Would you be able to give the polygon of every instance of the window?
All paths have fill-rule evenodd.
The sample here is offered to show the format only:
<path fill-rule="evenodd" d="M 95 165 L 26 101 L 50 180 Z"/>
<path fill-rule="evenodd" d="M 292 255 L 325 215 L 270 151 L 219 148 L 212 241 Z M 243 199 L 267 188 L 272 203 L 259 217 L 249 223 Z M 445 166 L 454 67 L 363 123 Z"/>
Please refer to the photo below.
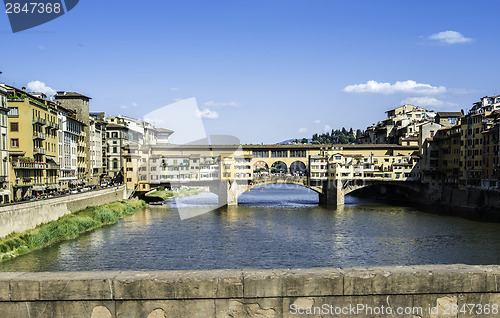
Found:
<path fill-rule="evenodd" d="M 9 107 L 9 109 L 8 116 L 12 116 L 15 117 L 19 115 L 18 112 L 18 107 Z"/>
<path fill-rule="evenodd" d="M 271 153 L 271 157 L 276 158 L 276 157 L 281 158 L 287 157 L 287 150 L 272 150 Z"/>
<path fill-rule="evenodd" d="M 11 147 L 14 148 L 18 148 L 19 146 L 19 139 L 11 139 Z"/>
<path fill-rule="evenodd" d="M 267 150 L 254 150 L 253 153 L 253 157 L 259 158 L 268 157 L 269 157 L 269 151 Z"/>
<path fill-rule="evenodd" d="M 18 132 L 19 130 L 19 123 L 17 122 L 11 122 L 10 129 L 11 132 Z"/>
<path fill-rule="evenodd" d="M 304 150 L 290 150 L 290 157 L 306 157 L 306 151 Z"/>
<path fill-rule="evenodd" d="M 113 147 L 113 153 L 117 153 L 117 147 Z"/>

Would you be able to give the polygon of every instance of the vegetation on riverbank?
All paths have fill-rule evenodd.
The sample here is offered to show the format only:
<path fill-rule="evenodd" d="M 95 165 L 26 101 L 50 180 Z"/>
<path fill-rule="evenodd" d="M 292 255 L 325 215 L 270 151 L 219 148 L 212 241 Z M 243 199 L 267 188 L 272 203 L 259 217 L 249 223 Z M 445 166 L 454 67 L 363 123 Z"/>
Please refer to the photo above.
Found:
<path fill-rule="evenodd" d="M 63 216 L 57 220 L 42 224 L 33 229 L 20 234 L 18 233 L 12 233 L 0 241 L 0 260 L 6 260 L 29 252 L 32 250 L 44 247 L 57 242 L 76 238 L 82 233 L 90 231 L 103 226 L 116 223 L 119 219 L 132 214 L 146 206 L 145 202 L 141 200 L 121 200 L 94 207 L 88 207 L 85 209 Z"/>
<path fill-rule="evenodd" d="M 157 197 L 161 198 L 166 201 L 167 200 L 174 198 L 180 198 L 189 196 L 196 195 L 204 191 L 202 188 L 195 188 L 179 189 L 178 191 L 168 190 L 163 187 L 162 187 L 157 190 L 147 193 L 146 196 L 151 197 Z"/>

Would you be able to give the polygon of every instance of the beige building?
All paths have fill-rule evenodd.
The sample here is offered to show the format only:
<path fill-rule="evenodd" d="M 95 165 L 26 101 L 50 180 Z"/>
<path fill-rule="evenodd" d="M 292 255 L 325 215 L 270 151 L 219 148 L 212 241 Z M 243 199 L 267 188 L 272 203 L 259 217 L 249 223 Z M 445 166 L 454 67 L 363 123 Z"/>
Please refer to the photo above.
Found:
<path fill-rule="evenodd" d="M 358 143 L 365 144 L 397 144 L 406 146 L 415 144 L 413 137 L 414 138 L 418 136 L 419 128 L 420 124 L 430 121 L 434 121 L 435 113 L 417 106 L 411 105 L 404 105 L 385 112 L 387 113 L 387 118 L 376 125 L 371 126 L 367 128 L 364 135 L 358 137 Z"/>
<path fill-rule="evenodd" d="M 76 119 L 84 124 L 83 130 L 79 138 L 77 146 L 78 179 L 84 181 L 84 183 L 89 184 L 90 180 L 90 149 L 89 145 L 90 139 L 89 127 L 90 123 L 89 110 L 89 102 L 91 98 L 87 96 L 74 92 L 58 91 L 56 95 L 54 95 L 55 100 L 61 104 L 65 108 L 75 111 Z M 97 184 L 96 180 L 93 184 Z"/>
<path fill-rule="evenodd" d="M 123 170 L 124 164 L 124 156 L 125 148 L 129 143 L 129 136 L 128 129 L 123 121 L 114 117 L 109 117 L 106 127 L 106 145 L 107 167 L 107 173 L 110 178 L 116 178 L 117 181 L 122 181 L 124 172 Z"/>

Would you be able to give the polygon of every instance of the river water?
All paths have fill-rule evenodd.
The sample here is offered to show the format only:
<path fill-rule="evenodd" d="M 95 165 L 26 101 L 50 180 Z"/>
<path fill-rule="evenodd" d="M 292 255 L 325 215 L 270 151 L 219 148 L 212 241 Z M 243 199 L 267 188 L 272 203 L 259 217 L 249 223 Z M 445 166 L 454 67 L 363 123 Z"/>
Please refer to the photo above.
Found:
<path fill-rule="evenodd" d="M 226 207 L 189 219 L 181 220 L 175 206 L 151 206 L 124 219 L 117 224 L 88 233 L 75 240 L 62 242 L 11 260 L 0 263 L 0 271 L 72 271 L 95 270 L 160 270 L 236 268 L 341 267 L 376 265 L 450 264 L 458 263 L 471 264 L 500 264 L 500 223 L 484 223 L 456 217 L 433 214 L 418 208 L 371 202 L 347 196 L 345 206 L 339 208 L 319 206 L 317 193 L 302 187 L 291 185 L 270 185 L 257 188 L 240 196 L 238 206 Z M 217 203 L 216 195 L 203 193 L 197 196 L 182 199 L 183 205 L 194 205 Z"/>

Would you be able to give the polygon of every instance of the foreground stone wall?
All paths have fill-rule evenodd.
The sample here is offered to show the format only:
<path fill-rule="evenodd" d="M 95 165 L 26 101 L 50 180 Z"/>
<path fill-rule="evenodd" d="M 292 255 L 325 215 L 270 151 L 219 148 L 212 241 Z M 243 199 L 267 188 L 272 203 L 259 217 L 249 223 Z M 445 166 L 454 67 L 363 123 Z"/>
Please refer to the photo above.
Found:
<path fill-rule="evenodd" d="M 188 271 L 120 272 L 5 273 L 0 273 L 0 312 L 6 317 L 246 317 L 498 317 L 500 300 L 499 286 L 500 266 L 434 265 L 429 266 L 332 268 L 297 269 Z M 404 309 L 402 314 L 397 312 L 398 308 Z M 463 309 L 468 313 L 458 312 Z"/>
<path fill-rule="evenodd" d="M 64 215 L 70 213 L 83 209 L 89 206 L 94 206 L 126 198 L 126 192 L 125 185 L 122 186 L 74 194 L 62 197 L 2 206 L 0 208 L 0 238 L 4 237 L 13 232 L 20 233 L 33 228 L 40 224 L 55 220 Z"/>

